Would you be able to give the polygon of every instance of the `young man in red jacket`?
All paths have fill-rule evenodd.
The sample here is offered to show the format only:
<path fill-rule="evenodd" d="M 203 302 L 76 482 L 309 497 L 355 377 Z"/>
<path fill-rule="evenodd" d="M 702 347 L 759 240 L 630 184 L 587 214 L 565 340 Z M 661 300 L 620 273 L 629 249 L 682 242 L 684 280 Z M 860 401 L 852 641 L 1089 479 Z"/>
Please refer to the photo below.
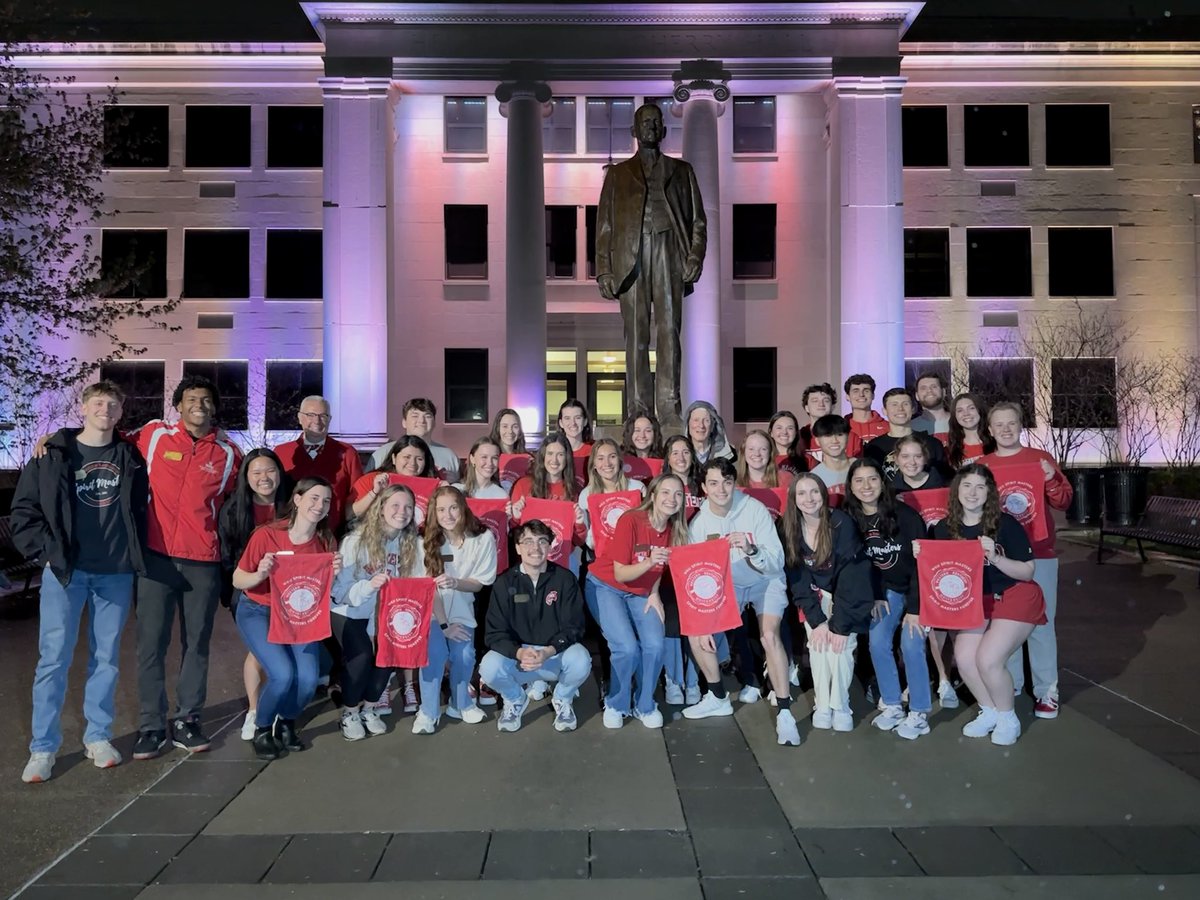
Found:
<path fill-rule="evenodd" d="M 303 399 L 299 407 L 298 418 L 302 433 L 297 439 L 278 445 L 274 450 L 294 483 L 307 476 L 321 476 L 332 485 L 333 495 L 329 513 L 329 525 L 335 533 L 340 534 L 345 518 L 352 486 L 363 473 L 359 455 L 353 446 L 330 438 L 331 409 L 327 400 L 317 394 Z"/>
<path fill-rule="evenodd" d="M 222 503 L 234 485 L 242 454 L 216 429 L 213 421 L 221 403 L 216 387 L 206 378 L 186 375 L 175 388 L 172 404 L 180 414 L 178 422 L 150 421 L 131 436 L 146 459 L 150 489 L 147 523 L 146 575 L 138 578 L 137 621 L 138 682 L 140 704 L 139 736 L 134 748 L 133 759 L 149 759 L 158 756 L 169 742 L 194 753 L 209 749 L 210 742 L 200 728 L 199 717 L 206 698 L 210 638 L 219 601 L 221 573 L 217 520 Z M 165 662 L 177 608 L 181 619 L 182 659 L 177 688 L 177 703 L 168 734 Z"/>
<path fill-rule="evenodd" d="M 844 390 L 852 412 L 846 417 L 853 435 L 857 436 L 864 444 L 887 433 L 889 429 L 889 422 L 872 409 L 876 388 L 876 381 L 868 374 L 853 374 L 844 383 Z"/>

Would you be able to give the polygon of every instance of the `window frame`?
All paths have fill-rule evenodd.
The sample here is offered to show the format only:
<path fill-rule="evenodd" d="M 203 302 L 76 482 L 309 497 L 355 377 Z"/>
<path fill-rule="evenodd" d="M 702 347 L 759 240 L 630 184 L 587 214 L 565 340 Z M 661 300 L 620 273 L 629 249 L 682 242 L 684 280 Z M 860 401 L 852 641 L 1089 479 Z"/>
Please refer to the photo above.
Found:
<path fill-rule="evenodd" d="M 968 357 L 967 390 L 977 395 L 991 408 L 995 403 L 1006 400 L 1018 403 L 1024 411 L 1023 428 L 1036 428 L 1036 410 L 1034 404 L 1034 392 L 1036 388 L 1036 380 L 1035 363 L 1033 357 Z M 1028 366 L 1028 389 L 1024 396 L 1013 396 L 1011 391 L 1006 391 L 1002 394 L 986 386 L 981 388 L 976 382 L 973 370 L 975 364 L 1003 365 L 1003 364 L 1022 363 Z"/>
<path fill-rule="evenodd" d="M 443 153 L 452 156 L 479 156 L 488 154 L 488 121 L 489 115 L 487 95 L 459 94 L 443 95 L 442 113 L 443 125 L 442 131 L 443 143 Z M 448 114 L 451 101 L 460 101 L 464 108 L 469 105 L 466 101 L 481 101 L 483 113 L 482 122 L 466 124 L 462 123 L 452 123 Z M 452 130 L 462 133 L 481 132 L 482 146 L 477 148 L 455 149 L 450 146 L 450 138 Z"/>
<path fill-rule="evenodd" d="M 171 104 L 153 103 L 117 103 L 115 104 L 105 104 L 104 120 L 104 134 L 105 146 L 102 152 L 102 166 L 107 171 L 168 171 L 171 167 Z M 163 110 L 165 130 L 162 138 L 163 160 L 162 164 L 130 165 L 113 164 L 109 161 L 107 144 L 109 135 L 108 109 L 118 110 L 141 109 L 156 109 Z"/>
<path fill-rule="evenodd" d="M 1114 357 L 1095 357 L 1053 358 L 1049 361 L 1051 401 L 1050 406 L 1050 428 L 1076 431 L 1100 431 L 1120 427 L 1116 400 L 1118 359 Z M 1102 363 L 1111 367 L 1111 382 L 1099 388 L 1093 387 L 1099 383 L 1090 372 L 1086 376 L 1081 372 L 1061 372 L 1064 386 L 1071 384 L 1076 386 L 1076 390 L 1063 390 L 1058 387 L 1059 369 L 1063 368 L 1063 364 L 1083 364 Z M 1087 412 L 1098 411 L 1097 417 L 1101 421 L 1088 421 Z M 1077 403 L 1077 409 L 1060 409 L 1060 403 L 1070 407 L 1072 399 Z"/>
<path fill-rule="evenodd" d="M 253 167 L 253 148 L 254 140 L 253 105 L 240 103 L 234 104 L 197 103 L 184 105 L 184 159 L 183 166 L 185 170 L 202 171 L 250 171 Z M 194 129 L 191 120 L 192 110 L 244 110 L 246 131 L 245 162 L 220 162 L 198 161 L 193 162 L 190 158 L 193 151 L 190 142 Z"/>
<path fill-rule="evenodd" d="M 1116 229 L 1110 225 L 1098 225 L 1094 226 L 1047 226 L 1047 292 L 1049 297 L 1056 300 L 1081 298 L 1088 299 L 1114 299 L 1116 295 L 1115 247 Z M 1108 292 L 1064 292 L 1055 290 L 1055 280 L 1074 276 L 1068 276 L 1060 269 L 1056 276 L 1056 258 L 1051 235 L 1061 235 L 1067 232 L 1084 232 L 1087 231 L 1107 231 L 1110 237 L 1107 243 L 1108 263 Z M 1097 248 L 1088 248 L 1090 252 L 1095 252 Z"/>
<path fill-rule="evenodd" d="M 444 422 L 451 424 L 465 424 L 486 425 L 490 420 L 490 405 L 489 376 L 490 356 L 488 348 L 474 348 L 448 347 L 443 349 L 444 373 Z M 482 391 L 482 418 L 474 418 L 455 415 L 458 400 L 454 397 L 454 392 L 478 392 Z M 482 365 L 482 381 L 459 383 L 451 378 L 460 374 L 465 374 L 472 367 Z M 473 362 L 466 359 L 466 354 L 474 358 Z"/>
<path fill-rule="evenodd" d="M 953 297 L 952 276 L 952 246 L 950 234 L 950 227 L 904 227 L 904 299 L 929 299 L 944 300 Z M 937 233 L 945 236 L 944 274 L 944 292 L 934 293 L 929 292 L 911 293 L 909 289 L 910 273 L 909 261 L 925 258 L 917 248 L 910 255 L 909 248 L 909 233 L 915 235 L 919 233 L 927 235 Z M 914 271 L 913 280 L 915 281 L 919 273 Z"/>
<path fill-rule="evenodd" d="M 584 97 L 584 153 L 589 156 L 611 157 L 624 157 L 630 155 L 636 149 L 636 142 L 630 130 L 628 137 L 628 142 L 618 145 L 615 139 L 613 110 L 615 102 L 630 101 L 630 128 L 632 128 L 634 116 L 638 107 L 636 95 L 590 95 Z M 588 113 L 591 105 L 604 101 L 608 110 L 608 121 L 607 132 L 609 136 L 609 146 L 605 148 L 593 149 L 591 141 L 591 132 L 593 128 L 599 129 L 601 127 L 590 125 Z"/>
<path fill-rule="evenodd" d="M 116 301 L 123 300 L 166 299 L 168 295 L 168 284 L 169 232 L 168 228 L 135 228 L 105 227 L 101 229 L 100 250 L 100 277 L 105 279 L 105 244 L 109 235 L 131 235 L 142 234 L 161 236 L 162 248 L 161 262 L 155 259 L 154 285 L 161 284 L 162 289 L 161 293 L 153 290 L 141 293 L 133 288 L 142 282 L 140 278 L 130 284 L 126 290 L 116 293 L 105 294 L 103 299 Z M 161 264 L 161 281 L 157 271 Z M 135 264 L 139 266 L 145 264 L 140 261 Z"/>
<path fill-rule="evenodd" d="M 732 347 L 731 373 L 733 408 L 733 422 L 738 423 L 767 422 L 778 408 L 777 402 L 779 382 L 778 357 L 778 347 Z M 769 354 L 771 361 L 770 367 L 773 375 L 769 388 L 769 402 L 762 400 L 749 400 L 745 395 L 769 386 L 760 384 L 739 384 L 738 372 L 739 368 L 739 357 L 744 355 L 749 361 Z M 744 405 L 749 402 L 762 405 L 751 410 L 747 410 Z M 747 415 L 752 412 L 765 412 L 765 415 Z"/>
<path fill-rule="evenodd" d="M 165 360 L 115 359 L 101 363 L 98 372 L 98 379 L 110 381 L 118 386 L 125 395 L 122 417 L 117 426 L 124 430 L 128 431 L 142 427 L 146 422 L 163 419 L 167 405 L 166 374 Z M 127 389 L 128 380 L 112 372 L 111 366 L 132 367 L 131 371 L 157 369 L 157 376 L 161 386 L 157 406 L 153 404 L 154 399 L 153 394 L 140 394 Z M 148 405 L 148 417 L 139 416 L 135 418 L 130 415 L 131 410 L 140 410 L 138 403 Z"/>
<path fill-rule="evenodd" d="M 299 431 L 297 415 L 301 401 L 311 394 L 323 394 L 323 360 L 303 359 L 267 359 L 264 365 L 264 376 L 263 387 L 265 400 L 264 415 L 264 431 Z M 274 366 L 301 366 L 299 380 L 294 403 L 277 403 L 272 392 L 271 372 Z M 320 377 L 316 390 L 309 391 L 304 388 L 303 366 L 319 366 Z"/>
<path fill-rule="evenodd" d="M 323 228 L 267 228 L 265 232 L 264 247 L 264 281 L 263 294 L 265 300 L 322 300 L 324 296 L 323 243 Z M 316 235 L 317 241 L 316 253 L 303 252 L 305 248 L 297 248 L 301 251 L 298 255 L 307 262 L 310 258 L 315 260 L 317 268 L 317 294 L 296 295 L 272 292 L 272 238 L 285 234 L 295 234 Z"/>
<path fill-rule="evenodd" d="M 228 228 L 185 228 L 183 236 L 183 287 L 181 295 L 184 299 L 194 300 L 199 299 L 220 299 L 224 300 L 249 299 L 251 287 L 250 266 L 251 268 L 250 229 Z M 244 294 L 196 293 L 189 292 L 188 288 L 189 260 L 194 254 L 188 250 L 189 236 L 215 233 L 245 235 L 246 264 L 244 269 L 246 290 Z M 219 268 L 227 269 L 226 265 Z"/>
<path fill-rule="evenodd" d="M 490 212 L 488 204 L 443 204 L 443 231 L 444 275 L 445 281 L 462 282 L 487 282 L 490 274 L 490 248 L 489 244 Z M 482 209 L 484 213 L 483 225 L 484 229 L 482 245 L 483 251 L 483 263 L 451 263 L 450 221 L 447 214 L 450 209 Z M 482 266 L 482 274 L 451 274 L 451 265 L 464 266 Z"/>
<path fill-rule="evenodd" d="M 950 168 L 949 117 L 949 108 L 947 104 L 928 103 L 930 104 L 912 103 L 914 104 L 902 104 L 901 110 L 902 128 L 902 167 L 906 169 L 921 170 L 946 170 Z M 905 111 L 917 109 L 926 110 L 931 109 L 938 109 L 942 110 L 943 154 L 944 162 L 936 163 L 909 163 L 905 153 L 906 145 L 903 137 L 913 130 L 904 126 Z"/>
<path fill-rule="evenodd" d="M 965 232 L 966 256 L 965 260 L 966 276 L 966 296 L 969 300 L 992 299 L 1033 299 L 1033 286 L 1032 228 L 1028 226 L 967 226 Z M 1028 290 L 1018 293 L 1009 293 L 989 291 L 983 292 L 972 290 L 972 270 L 977 267 L 972 265 L 972 238 L 974 233 L 1015 233 L 1019 231 L 1025 233 L 1026 237 L 1025 251 L 1028 262 Z M 996 271 L 1002 271 L 1005 267 L 997 267 Z"/>
<path fill-rule="evenodd" d="M 731 278 L 737 282 L 757 282 L 778 280 L 779 259 L 778 246 L 778 205 L 773 203 L 736 203 L 731 205 L 730 219 L 731 225 Z M 772 213 L 770 229 L 773 234 L 770 261 L 770 274 L 746 274 L 744 268 L 739 275 L 739 230 L 738 226 L 739 210 L 744 216 L 752 208 L 770 209 Z M 744 259 L 740 262 L 743 267 L 749 264 L 765 264 L 767 260 L 750 260 Z"/>
<path fill-rule="evenodd" d="M 969 170 L 1023 170 L 1031 168 L 1032 161 L 1030 123 L 1031 103 L 965 103 L 963 107 L 963 168 Z M 973 151 L 978 154 L 982 149 L 981 134 L 972 139 L 970 109 L 989 108 L 1021 108 L 1025 109 L 1024 127 L 1025 137 L 1024 146 L 1025 150 L 1023 162 L 970 161 Z"/>
<path fill-rule="evenodd" d="M 324 108 L 322 104 L 298 104 L 269 104 L 266 111 L 264 165 L 267 170 L 278 171 L 313 171 L 323 169 L 325 152 L 324 141 Z M 279 109 L 303 109 L 320 111 L 322 127 L 320 134 L 320 161 L 314 164 L 284 165 L 271 163 L 272 145 L 271 134 L 272 130 L 271 121 L 271 111 Z"/>
<path fill-rule="evenodd" d="M 1104 101 L 1075 103 L 1063 102 L 1045 102 L 1043 112 L 1043 122 L 1045 137 L 1045 168 L 1054 170 L 1065 169 L 1103 170 L 1112 168 L 1112 104 Z M 1079 107 L 1103 107 L 1106 111 L 1106 163 L 1051 162 L 1051 108 L 1077 108 Z"/>

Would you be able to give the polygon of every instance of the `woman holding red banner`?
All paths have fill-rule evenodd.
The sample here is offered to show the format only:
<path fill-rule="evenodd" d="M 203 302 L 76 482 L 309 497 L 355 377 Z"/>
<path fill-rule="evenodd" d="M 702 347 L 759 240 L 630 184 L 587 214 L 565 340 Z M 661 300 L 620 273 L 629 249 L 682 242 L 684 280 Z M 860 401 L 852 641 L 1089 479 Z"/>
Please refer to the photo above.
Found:
<path fill-rule="evenodd" d="M 537 451 L 529 474 L 521 478 L 514 484 L 511 496 L 512 500 L 510 514 L 515 525 L 522 522 L 527 498 L 569 501 L 576 504 L 573 543 L 575 547 L 582 546 L 586 534 L 585 521 L 577 502 L 578 491 L 574 474 L 572 450 L 568 438 L 561 433 L 554 433 L 547 436 Z M 568 566 L 573 574 L 578 575 L 580 559 L 578 551 L 572 550 Z"/>
<path fill-rule="evenodd" d="M 773 415 L 769 421 L 767 431 L 770 437 L 775 458 L 776 467 L 781 471 L 794 475 L 808 469 L 806 454 L 801 446 L 800 429 L 797 417 L 790 410 L 780 410 Z"/>
<path fill-rule="evenodd" d="M 329 553 L 336 550 L 336 541 L 329 527 L 328 515 L 332 499 L 332 486 L 323 478 L 313 476 L 301 479 L 292 490 L 288 519 L 260 526 L 253 532 L 232 576 L 233 587 L 245 594 L 234 616 L 240 635 L 267 675 L 257 706 L 253 746 L 256 756 L 262 759 L 276 759 L 286 751 L 297 752 L 307 749 L 295 732 L 295 721 L 315 693 L 318 675 L 320 641 L 297 644 L 281 644 L 268 641 L 271 612 L 271 574 L 276 567 L 276 556 L 282 552 L 294 555 Z M 336 577 L 341 568 L 341 556 L 333 552 L 332 575 Z"/>
<path fill-rule="evenodd" d="M 495 416 L 489 436 L 492 442 L 499 446 L 501 454 L 526 453 L 526 444 L 520 416 L 513 408 L 502 408 Z"/>
<path fill-rule="evenodd" d="M 406 434 L 394 442 L 387 462 L 379 470 L 365 474 L 356 481 L 351 489 L 352 511 L 355 516 L 361 516 L 376 498 L 389 484 L 388 475 L 393 473 L 411 477 L 438 478 L 437 472 L 430 449 L 422 438 Z"/>
<path fill-rule="evenodd" d="M 979 540 L 984 551 L 983 598 L 985 623 L 981 628 L 955 632 L 954 652 L 958 671 L 980 705 L 978 716 L 962 728 L 965 737 L 983 737 L 990 734 L 993 744 L 1011 745 L 1020 737 L 1021 725 L 1014 710 L 1013 682 L 1005 664 L 1038 624 L 1046 621 L 1042 592 L 1034 581 L 1034 554 L 1028 536 L 1019 522 L 1001 511 L 996 479 L 988 466 L 972 463 L 961 468 L 950 484 L 948 518 L 932 526 L 931 537 L 938 540 Z M 920 555 L 921 542 L 914 543 L 914 555 Z"/>
<path fill-rule="evenodd" d="M 773 450 L 774 444 L 768 433 L 760 429 L 755 429 L 748 432 L 741 446 L 740 454 L 736 463 L 737 477 L 736 486 L 758 488 L 788 488 L 794 476 L 792 472 L 778 468 Z"/>
<path fill-rule="evenodd" d="M 507 499 L 510 491 L 501 483 L 499 475 L 499 458 L 502 451 L 492 438 L 484 436 L 475 441 L 470 450 L 467 461 L 466 472 L 462 482 L 453 485 L 466 496 L 482 499 Z"/>
<path fill-rule="evenodd" d="M 614 534 L 590 568 L 585 585 L 589 607 L 597 610 L 602 631 L 611 651 L 611 675 L 602 718 L 605 728 L 621 728 L 625 717 L 632 715 L 648 728 L 661 728 L 664 720 L 653 699 L 662 667 L 665 614 L 659 591 L 660 582 L 670 556 L 670 547 L 689 543 L 683 511 L 684 485 L 677 476 L 667 473 L 657 477 L 649 484 L 645 501 L 619 518 Z M 632 696 L 635 675 L 637 682 L 636 696 Z"/>
<path fill-rule="evenodd" d="M 421 703 L 412 727 L 413 734 L 433 734 L 440 717 L 441 682 L 449 661 L 450 699 L 446 715 L 470 724 L 482 722 L 486 716 L 469 695 L 469 686 L 475 663 L 474 631 L 477 625 L 474 613 L 474 594 L 496 580 L 497 548 L 491 532 L 469 509 L 462 494 L 455 487 L 443 486 L 435 491 L 430 501 L 431 514 L 426 524 L 424 540 L 425 574 L 436 579 L 437 591 L 433 610 L 441 629 L 431 629 L 428 642 L 428 663 L 420 671 Z"/>
<path fill-rule="evenodd" d="M 1057 604 L 1058 572 L 1059 566 L 1055 548 L 1055 529 L 1053 519 L 1046 509 L 1043 521 L 1045 535 L 1038 535 L 1026 524 L 1032 540 L 1035 569 L 1033 579 L 1040 587 L 1045 600 L 1045 622 L 1037 625 L 1027 641 L 1035 702 L 1034 711 L 1037 718 L 1052 719 L 1057 716 L 1059 703 L 1057 642 L 1054 624 Z M 1024 413 L 1020 405 L 1010 402 L 996 403 L 988 413 L 988 428 L 996 444 L 995 450 L 977 461 L 992 468 L 1002 489 L 1005 478 L 1003 468 L 1011 466 L 1033 466 L 1041 469 L 1045 503 L 1049 508 L 1067 510 L 1073 498 L 1072 486 L 1049 453 L 1039 449 L 1021 446 Z M 1024 685 L 1023 657 L 1018 645 L 1007 666 L 1016 690 L 1021 691 Z"/>
<path fill-rule="evenodd" d="M 885 480 L 882 465 L 874 458 L 864 457 L 853 462 L 848 474 L 845 510 L 855 522 L 863 539 L 864 549 L 878 576 L 869 632 L 869 647 L 883 708 L 871 723 L 884 732 L 893 730 L 902 737 L 911 741 L 929 732 L 927 717 L 933 708 L 925 648 L 925 630 L 919 623 L 919 582 L 912 550 L 913 542 L 926 536 L 926 526 L 919 513 L 897 500 L 895 494 Z M 908 685 L 909 713 L 905 716 L 894 646 L 895 632 L 903 620 L 901 647 Z"/>
<path fill-rule="evenodd" d="M 588 464 L 589 482 L 579 493 L 578 502 L 586 528 L 585 545 L 595 555 L 597 546 L 590 515 L 588 502 L 590 497 L 605 494 L 630 491 L 644 492 L 644 484 L 640 480 L 628 477 L 624 470 L 620 449 L 615 441 L 609 438 L 601 438 L 593 444 Z"/>
<path fill-rule="evenodd" d="M 986 426 L 988 411 L 986 404 L 978 395 L 969 392 L 957 395 L 952 402 L 947 445 L 947 463 L 954 469 L 994 451 L 996 444 Z"/>
<path fill-rule="evenodd" d="M 421 542 L 415 521 L 415 498 L 408 486 L 396 484 L 383 488 L 343 541 L 340 551 L 345 564 L 334 584 L 331 612 L 331 629 L 342 649 L 345 670 L 342 679 L 342 711 L 340 727 L 346 741 L 362 740 L 368 733 L 382 735 L 387 730 L 372 701 L 383 694 L 394 670 L 375 666 L 376 650 L 370 633 L 380 590 L 389 578 L 422 577 L 425 571 Z"/>
<path fill-rule="evenodd" d="M 919 490 L 940 488 L 946 485 L 938 471 L 928 468 L 929 463 L 928 448 L 923 438 L 916 433 L 899 438 L 893 450 L 897 471 L 890 485 L 896 494 Z"/>
<path fill-rule="evenodd" d="M 830 508 L 827 489 L 822 479 L 811 473 L 801 473 L 791 485 L 782 521 L 787 580 L 794 600 L 804 614 L 814 686 L 813 728 L 849 732 L 854 728 L 849 702 L 849 687 L 853 671 L 857 635 L 868 631 L 874 600 L 870 579 L 870 564 L 864 555 L 861 539 L 852 519 L 843 510 Z"/>

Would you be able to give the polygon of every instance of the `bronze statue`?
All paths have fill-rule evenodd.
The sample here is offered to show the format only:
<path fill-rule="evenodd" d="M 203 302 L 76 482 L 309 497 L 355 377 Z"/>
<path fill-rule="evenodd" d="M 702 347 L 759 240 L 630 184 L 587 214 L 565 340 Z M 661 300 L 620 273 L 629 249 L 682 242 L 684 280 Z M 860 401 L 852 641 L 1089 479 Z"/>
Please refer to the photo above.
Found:
<path fill-rule="evenodd" d="M 597 283 L 603 297 L 620 301 L 626 341 L 626 399 L 629 412 L 639 407 L 655 411 L 665 430 L 681 428 L 680 367 L 680 342 L 682 302 L 700 276 L 706 249 L 706 219 L 695 173 L 688 162 L 661 154 L 659 145 L 665 134 L 662 110 L 654 104 L 645 104 L 636 111 L 631 131 L 639 144 L 635 156 L 608 168 L 597 209 L 596 244 Z M 649 362 L 651 308 L 656 325 L 657 368 L 654 390 Z"/>

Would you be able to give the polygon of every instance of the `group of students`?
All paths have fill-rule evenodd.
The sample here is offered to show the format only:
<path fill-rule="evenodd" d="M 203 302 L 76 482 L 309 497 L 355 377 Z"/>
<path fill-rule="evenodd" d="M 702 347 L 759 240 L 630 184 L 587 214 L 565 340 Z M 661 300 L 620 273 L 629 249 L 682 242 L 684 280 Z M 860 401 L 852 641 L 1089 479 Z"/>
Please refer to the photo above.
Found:
<path fill-rule="evenodd" d="M 743 704 L 763 698 L 758 666 L 764 667 L 780 744 L 801 743 L 791 706 L 802 660 L 791 634 L 803 622 L 814 691 L 813 729 L 852 730 L 849 696 L 859 634 L 867 634 L 873 673 L 859 671 L 879 709 L 872 724 L 912 740 L 928 732 L 933 693 L 927 659 L 934 658 L 941 705 L 959 705 L 942 654 L 945 634 L 922 628 L 915 562 L 924 539 L 978 540 L 984 551 L 985 626 L 954 634 L 954 662 L 981 709 L 962 733 L 1010 745 L 1021 733 L 1012 700 L 1023 687 L 1022 644 L 1029 647 L 1037 716 L 1057 714 L 1057 663 L 1053 627 L 1057 574 L 1053 535 L 1037 544 L 1000 507 L 993 467 L 1032 459 L 1042 468 L 1048 505 L 1066 508 L 1071 486 L 1046 453 L 1021 446 L 1021 407 L 964 394 L 948 402 L 942 378 L 930 373 L 916 384 L 922 413 L 903 387 L 884 393 L 885 419 L 872 410 L 876 383 L 865 374 L 846 380 L 849 416 L 835 415 L 836 392 L 828 383 L 808 387 L 801 398 L 807 422 L 784 410 L 733 448 L 717 409 L 699 400 L 685 411 L 685 433 L 664 436 L 654 416 L 637 410 L 625 421 L 621 439 L 595 438 L 585 405 L 570 399 L 559 409 L 558 428 L 529 454 L 518 413 L 502 409 L 464 461 L 432 439 L 437 407 L 421 397 L 404 404 L 405 435 L 375 451 L 364 470 L 356 449 L 330 436 L 330 404 L 315 395 L 300 403 L 298 439 L 243 456 L 216 425 L 220 396 L 205 378 L 185 377 L 172 398 L 180 419 L 119 434 L 122 392 L 102 381 L 83 392 L 83 426 L 51 435 L 21 475 L 12 512 L 14 540 L 28 556 L 47 562 L 41 590 L 40 658 L 33 688 L 33 736 L 24 781 L 47 781 L 62 740 L 59 719 L 82 609 L 89 608 L 91 658 L 84 701 L 86 754 L 102 769 L 122 762 L 110 743 L 118 641 L 136 589 L 140 723 L 134 759 L 153 758 L 170 743 L 196 753 L 211 746 L 200 726 L 213 621 L 220 604 L 228 606 L 248 650 L 243 669 L 249 709 L 241 733 L 261 759 L 305 749 L 296 722 L 318 688 L 325 656 L 346 740 L 385 733 L 395 685 L 415 734 L 434 733 L 443 715 L 476 725 L 499 700 L 498 729 L 516 731 L 529 704 L 552 692 L 555 731 L 575 729 L 573 701 L 594 665 L 584 635 L 599 632 L 604 727 L 621 728 L 627 718 L 661 728 L 658 691 L 688 719 L 733 714 L 721 664 L 735 668 Z M 746 624 L 725 633 L 683 636 L 671 561 L 674 548 L 712 539 L 727 543 L 734 598 Z M 271 640 L 271 583 L 282 555 L 332 553 L 330 640 L 298 644 Z M 399 578 L 431 578 L 435 591 L 424 667 L 397 672 L 377 664 L 377 607 L 383 586 Z M 897 495 L 944 485 L 949 480 L 948 515 L 930 528 Z M 175 611 L 180 612 L 182 661 L 175 709 L 169 720 L 163 668 Z M 534 499 L 574 503 L 574 526 L 564 533 L 525 513 Z M 590 497 L 632 491 L 637 499 L 616 521 L 592 522 Z M 472 500 L 502 500 L 509 533 L 492 531 L 472 510 Z M 527 454 L 527 472 L 509 481 L 500 460 Z M 433 495 L 418 498 L 405 479 L 437 478 Z M 764 489 L 780 499 L 773 509 L 763 504 Z M 498 558 L 515 555 L 515 564 L 499 572 Z M 897 630 L 906 688 L 895 655 Z"/>

